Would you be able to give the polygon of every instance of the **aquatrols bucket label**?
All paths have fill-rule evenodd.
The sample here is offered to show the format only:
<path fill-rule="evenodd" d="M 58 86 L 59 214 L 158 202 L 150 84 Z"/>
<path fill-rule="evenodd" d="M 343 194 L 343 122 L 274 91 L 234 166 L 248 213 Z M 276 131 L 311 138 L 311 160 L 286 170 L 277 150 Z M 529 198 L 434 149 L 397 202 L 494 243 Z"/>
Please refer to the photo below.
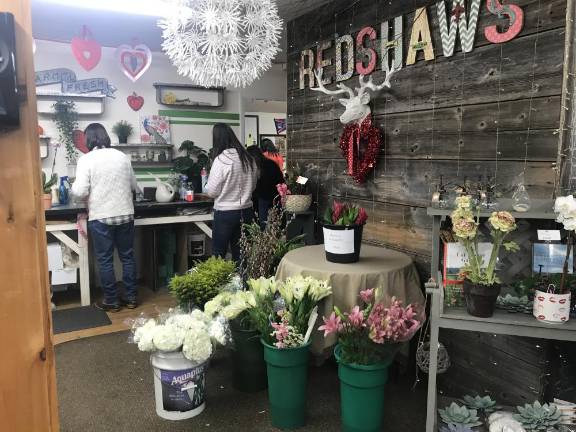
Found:
<path fill-rule="evenodd" d="M 166 411 L 186 412 L 199 407 L 204 403 L 205 385 L 205 369 L 203 365 L 195 368 L 175 371 L 160 370 L 160 378 L 162 389 L 163 406 Z"/>

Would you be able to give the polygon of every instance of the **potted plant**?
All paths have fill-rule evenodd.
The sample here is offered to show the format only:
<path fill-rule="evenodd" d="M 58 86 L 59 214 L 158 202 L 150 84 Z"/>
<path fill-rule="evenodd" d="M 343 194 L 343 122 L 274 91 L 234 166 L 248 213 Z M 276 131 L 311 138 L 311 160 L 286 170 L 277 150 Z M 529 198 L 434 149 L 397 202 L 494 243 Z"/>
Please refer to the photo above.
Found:
<path fill-rule="evenodd" d="M 365 209 L 358 206 L 345 204 L 334 200 L 331 206 L 326 209 L 324 216 L 323 230 L 324 236 L 324 243 L 327 261 L 337 263 L 354 263 L 359 260 L 362 238 L 363 228 L 368 218 Z"/>
<path fill-rule="evenodd" d="M 562 197 L 558 197 L 555 202 L 554 210 L 558 215 L 557 222 L 562 223 L 564 228 L 567 232 L 567 241 L 566 253 L 563 266 L 563 270 L 558 284 L 550 280 L 547 286 L 537 288 L 534 295 L 533 314 L 539 321 L 556 324 L 560 324 L 568 321 L 570 317 L 571 301 L 571 288 L 569 271 L 571 263 L 570 259 L 573 249 L 573 234 L 576 229 L 576 201 L 572 195 Z"/>
<path fill-rule="evenodd" d="M 304 234 L 293 238 L 289 240 L 286 237 L 286 228 L 282 226 L 283 213 L 281 209 L 276 206 L 272 206 L 268 214 L 268 218 L 264 230 L 256 221 L 251 224 L 244 225 L 241 236 L 240 243 L 242 262 L 242 268 L 244 273 L 245 279 L 257 279 L 261 277 L 270 277 L 275 275 L 279 264 L 284 255 L 290 251 L 303 246 L 303 242 Z"/>
<path fill-rule="evenodd" d="M 180 306 L 186 310 L 190 310 L 196 307 L 203 308 L 206 302 L 215 297 L 226 285 L 230 283 L 234 275 L 235 269 L 235 263 L 218 257 L 210 257 L 205 261 L 196 263 L 194 268 L 183 275 L 174 276 L 169 283 L 170 292 L 176 297 Z"/>
<path fill-rule="evenodd" d="M 312 195 L 309 191 L 308 184 L 308 178 L 301 175 L 301 171 L 299 165 L 297 164 L 287 170 L 285 178 L 287 182 L 283 185 L 277 185 L 278 191 L 281 197 L 283 207 L 287 212 L 294 213 L 303 212 L 308 210 L 312 203 Z"/>
<path fill-rule="evenodd" d="M 112 132 L 118 136 L 119 142 L 121 144 L 126 144 L 130 135 L 132 135 L 133 131 L 133 126 L 126 121 L 122 120 L 113 125 Z"/>
<path fill-rule="evenodd" d="M 176 309 L 155 319 L 138 318 L 132 326 L 133 336 L 132 341 L 137 345 L 140 351 L 151 352 L 151 364 L 154 370 L 154 383 L 157 414 L 164 419 L 173 420 L 184 420 L 198 415 L 205 409 L 205 372 L 215 345 L 223 345 L 227 343 L 226 329 L 221 320 L 212 319 L 197 309 L 189 313 Z"/>
<path fill-rule="evenodd" d="M 402 342 L 410 340 L 421 326 L 423 320 L 412 305 L 403 307 L 401 301 L 392 298 L 391 304 L 387 307 L 377 301 L 378 294 L 373 288 L 360 292 L 361 305 L 357 305 L 349 313 L 342 313 L 336 306 L 329 318 L 323 318 L 324 324 L 318 328 L 324 332 L 325 337 L 334 334 L 338 335 L 338 344 L 335 350 L 335 356 L 338 362 L 341 398 L 342 430 L 346 432 L 358 431 L 377 432 L 382 430 L 384 398 L 384 388 L 388 378 L 388 370 Z"/>
<path fill-rule="evenodd" d="M 186 154 L 173 159 L 174 167 L 175 171 L 180 173 L 186 175 L 193 186 L 195 191 L 199 193 L 202 191 L 202 170 L 210 168 L 210 158 L 207 152 L 203 148 L 196 146 L 194 142 L 190 140 L 184 140 L 181 144 L 178 150 Z"/>
<path fill-rule="evenodd" d="M 48 180 L 46 174 L 43 170 L 41 174 L 42 175 L 42 179 L 43 195 L 42 199 L 44 211 L 50 209 L 52 205 L 52 201 L 51 190 L 53 186 L 57 184 L 58 180 L 58 176 L 56 173 L 52 173 L 52 174 Z"/>
<path fill-rule="evenodd" d="M 514 252 L 519 249 L 517 243 L 504 241 L 509 234 L 517 228 L 514 217 L 508 211 L 493 212 L 488 220 L 490 227 L 490 234 L 492 241 L 490 256 L 488 263 L 484 263 L 483 259 L 478 250 L 479 216 L 474 214 L 474 206 L 471 196 L 463 195 L 455 199 L 456 207 L 451 215 L 452 223 L 452 230 L 458 240 L 465 248 L 467 255 L 467 263 L 460 271 L 464 279 L 463 286 L 467 309 L 469 315 L 486 318 L 493 315 L 495 304 L 501 288 L 500 281 L 496 273 L 496 261 L 502 246 L 508 251 Z"/>
<path fill-rule="evenodd" d="M 66 152 L 66 158 L 69 165 L 75 165 L 78 157 L 77 150 L 74 143 L 74 132 L 78 127 L 78 114 L 75 103 L 69 100 L 59 100 L 52 105 L 55 113 L 54 119 L 59 135 L 59 142 L 64 145 Z"/>

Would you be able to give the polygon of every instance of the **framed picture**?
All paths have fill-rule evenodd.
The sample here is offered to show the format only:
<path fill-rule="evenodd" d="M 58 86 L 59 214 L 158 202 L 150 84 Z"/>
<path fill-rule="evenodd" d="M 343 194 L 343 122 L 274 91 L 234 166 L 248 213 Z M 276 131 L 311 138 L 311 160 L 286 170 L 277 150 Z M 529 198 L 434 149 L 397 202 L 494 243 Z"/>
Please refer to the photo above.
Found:
<path fill-rule="evenodd" d="M 142 115 L 140 118 L 140 122 L 141 142 L 147 144 L 161 144 L 163 145 L 171 143 L 169 118 L 167 117 L 156 115 Z"/>
<path fill-rule="evenodd" d="M 287 154 L 287 139 L 286 135 L 271 135 L 262 134 L 260 137 L 260 145 L 261 149 L 263 140 L 267 139 L 271 140 L 274 145 L 282 156 L 285 158 Z"/>
<path fill-rule="evenodd" d="M 253 145 L 257 145 L 259 141 L 259 115 L 245 115 L 244 117 L 245 127 L 245 131 L 244 144 L 248 147 Z"/>
<path fill-rule="evenodd" d="M 567 244 L 538 243 L 533 243 L 533 273 L 562 273 L 567 249 Z M 568 272 L 572 274 L 574 257 L 572 252 L 569 258 L 568 265 Z"/>

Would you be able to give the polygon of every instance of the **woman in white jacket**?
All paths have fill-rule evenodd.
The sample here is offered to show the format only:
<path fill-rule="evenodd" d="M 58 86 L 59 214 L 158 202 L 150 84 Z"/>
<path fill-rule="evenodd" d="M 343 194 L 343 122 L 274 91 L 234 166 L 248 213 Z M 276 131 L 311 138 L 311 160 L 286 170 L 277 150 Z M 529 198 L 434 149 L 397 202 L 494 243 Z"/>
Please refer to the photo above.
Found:
<path fill-rule="evenodd" d="M 240 263 L 240 248 L 239 243 L 242 225 L 253 221 L 254 215 L 253 211 L 252 194 L 256 187 L 258 172 L 256 162 L 239 141 L 230 126 L 219 122 L 213 129 L 213 161 L 207 185 L 207 192 L 209 196 L 215 199 L 214 206 L 213 239 L 213 256 L 225 257 L 229 246 L 233 258 L 236 262 Z"/>

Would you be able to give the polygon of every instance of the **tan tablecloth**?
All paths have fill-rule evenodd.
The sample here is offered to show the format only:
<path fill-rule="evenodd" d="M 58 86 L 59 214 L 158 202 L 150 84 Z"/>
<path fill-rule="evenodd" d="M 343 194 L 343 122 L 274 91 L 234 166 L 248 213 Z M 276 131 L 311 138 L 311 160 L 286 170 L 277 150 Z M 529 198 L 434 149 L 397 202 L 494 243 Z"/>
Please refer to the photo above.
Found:
<path fill-rule="evenodd" d="M 323 280 L 328 280 L 332 288 L 333 294 L 324 300 L 319 307 L 319 316 L 328 316 L 336 305 L 345 313 L 359 302 L 358 296 L 360 291 L 369 288 L 380 288 L 381 298 L 386 304 L 394 296 L 407 304 L 424 304 L 424 297 L 417 272 L 412 260 L 408 255 L 393 250 L 367 245 L 362 245 L 360 262 L 352 264 L 342 264 L 330 263 L 325 259 L 324 245 L 317 245 L 300 248 L 290 252 L 282 259 L 276 274 L 277 279 L 284 280 L 289 277 L 298 275 L 309 276 Z M 316 330 L 313 335 L 312 350 L 315 354 L 320 354 L 327 348 L 335 344 L 336 338 L 332 336 L 324 339 L 323 334 Z M 321 324 L 320 317 L 316 327 Z"/>

